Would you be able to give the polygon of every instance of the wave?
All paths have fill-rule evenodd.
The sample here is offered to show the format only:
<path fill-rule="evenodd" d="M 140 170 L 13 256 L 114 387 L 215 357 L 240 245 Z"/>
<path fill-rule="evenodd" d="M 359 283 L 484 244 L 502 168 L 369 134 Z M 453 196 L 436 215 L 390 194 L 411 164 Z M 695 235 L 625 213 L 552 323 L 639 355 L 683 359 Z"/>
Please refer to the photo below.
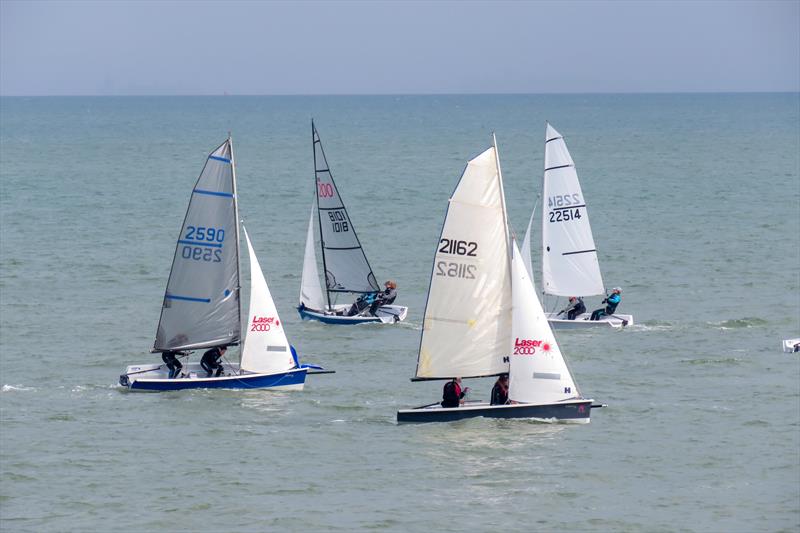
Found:
<path fill-rule="evenodd" d="M 5 384 L 2 388 L 2 392 L 23 391 L 36 391 L 35 387 L 28 387 L 21 385 L 15 385 Z"/>
<path fill-rule="evenodd" d="M 733 329 L 744 328 L 759 327 L 767 325 L 769 321 L 754 317 L 743 317 L 745 318 L 732 319 L 716 322 L 707 322 L 708 325 L 714 326 L 720 329 Z"/>

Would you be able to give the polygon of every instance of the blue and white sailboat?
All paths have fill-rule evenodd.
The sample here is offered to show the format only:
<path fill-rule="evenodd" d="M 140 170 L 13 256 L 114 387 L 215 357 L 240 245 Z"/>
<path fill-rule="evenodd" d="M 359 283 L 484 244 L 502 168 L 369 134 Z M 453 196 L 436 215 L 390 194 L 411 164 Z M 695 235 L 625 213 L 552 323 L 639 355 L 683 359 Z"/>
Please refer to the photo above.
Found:
<path fill-rule="evenodd" d="M 152 352 L 172 352 L 185 353 L 221 346 L 241 345 L 242 325 L 240 297 L 239 218 L 232 142 L 230 138 L 210 154 L 194 188 L 177 244 Z M 166 365 L 152 364 L 130 365 L 120 377 L 120 384 L 132 390 L 157 391 L 208 388 L 302 390 L 309 369 L 322 369 L 312 365 L 301 365 L 287 339 L 273 300 L 249 238 L 245 230 L 250 262 L 251 293 L 246 337 L 241 349 L 239 363 L 224 362 L 222 375 L 209 378 L 198 362 L 184 364 L 180 375 L 171 379 Z"/>
<path fill-rule="evenodd" d="M 370 306 L 365 304 L 362 312 L 349 316 L 352 301 L 337 303 L 331 299 L 341 294 L 355 295 L 360 294 L 364 298 L 372 298 L 380 289 L 334 181 L 322 147 L 319 135 L 312 120 L 312 137 L 315 171 L 315 198 L 311 211 L 306 242 L 298 312 L 303 319 L 316 320 L 330 324 L 349 324 L 372 323 L 392 324 L 404 320 L 408 311 L 408 307 L 390 304 L 378 306 L 374 315 L 368 312 Z M 324 297 L 320 283 L 317 264 L 314 226 L 318 227 L 323 268 L 325 273 L 326 289 Z"/>

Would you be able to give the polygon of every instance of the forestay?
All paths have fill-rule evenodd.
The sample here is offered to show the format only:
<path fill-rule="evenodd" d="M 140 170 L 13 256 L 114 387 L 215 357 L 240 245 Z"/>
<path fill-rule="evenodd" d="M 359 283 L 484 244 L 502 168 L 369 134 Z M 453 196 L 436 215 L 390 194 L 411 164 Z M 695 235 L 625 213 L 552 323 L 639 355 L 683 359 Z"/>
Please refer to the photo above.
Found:
<path fill-rule="evenodd" d="M 512 262 L 512 294 L 513 316 L 512 323 L 509 398 L 512 402 L 542 404 L 551 403 L 580 396 L 538 299 L 531 279 L 527 272 L 522 255 L 514 242 L 514 256 Z"/>
<path fill-rule="evenodd" d="M 604 294 L 604 288 L 585 202 L 573 161 L 562 137 L 549 123 L 546 128 L 545 167 L 543 180 L 542 255 L 542 281 L 544 293 L 561 296 L 583 296 Z"/>
<path fill-rule="evenodd" d="M 154 347 L 155 351 L 193 349 L 235 343 L 240 339 L 238 244 L 234 167 L 231 142 L 229 138 L 209 156 L 193 191 L 178 241 L 165 294 Z"/>
<path fill-rule="evenodd" d="M 314 229 L 316 222 L 317 211 L 315 203 L 312 206 L 309 222 L 305 250 L 301 284 L 300 302 L 308 308 L 321 311 L 324 307 L 324 299 L 320 285 L 315 248 Z"/>
<path fill-rule="evenodd" d="M 332 177 L 317 131 L 312 121 L 312 128 L 318 212 L 327 291 L 332 292 L 349 292 L 360 293 L 377 291 L 379 288 Z"/>
<path fill-rule="evenodd" d="M 241 359 L 241 370 L 259 373 L 274 373 L 288 370 L 296 366 L 291 350 L 275 305 L 248 235 L 245 229 L 244 234 L 249 253 L 251 286 L 247 331 Z"/>
<path fill-rule="evenodd" d="M 472 377 L 493 375 L 508 371 L 508 338 L 511 326 L 511 293 L 507 222 L 496 150 L 493 146 L 469 162 L 449 203 L 435 257 L 424 318 L 416 374 L 418 378 Z"/>

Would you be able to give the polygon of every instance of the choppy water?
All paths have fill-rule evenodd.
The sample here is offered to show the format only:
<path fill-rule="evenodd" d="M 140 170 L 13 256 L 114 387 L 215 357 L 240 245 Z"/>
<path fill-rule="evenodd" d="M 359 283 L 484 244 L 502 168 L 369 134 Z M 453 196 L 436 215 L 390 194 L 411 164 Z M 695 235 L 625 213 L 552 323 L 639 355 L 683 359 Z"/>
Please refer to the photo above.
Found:
<path fill-rule="evenodd" d="M 11 531 L 162 530 L 290 530 L 797 531 L 800 527 L 800 357 L 780 352 L 781 339 L 800 336 L 800 99 L 799 95 L 610 95 L 536 96 L 115 98 L 0 98 L 0 460 L 0 528 Z M 559 337 L 583 392 L 611 407 L 596 412 L 587 427 L 478 419 L 448 424 L 396 426 L 395 411 L 439 398 L 441 383 L 411 383 L 430 264 L 447 200 L 467 160 L 485 148 L 496 129 L 512 224 L 523 229 L 541 181 L 545 118 L 565 135 L 582 180 L 607 286 L 623 285 L 623 306 L 641 324 L 623 331 L 564 332 Z M 159 360 L 149 354 L 174 245 L 192 185 L 208 152 L 230 131 L 234 137 L 242 211 L 288 333 L 304 358 L 338 370 L 335 375 L 310 377 L 303 393 L 203 391 L 147 395 L 120 392 L 115 381 L 127 364 Z M 408 322 L 396 327 L 339 328 L 300 322 L 293 308 L 297 300 L 308 209 L 312 200 L 311 117 L 317 122 L 332 170 L 378 278 L 397 278 L 402 302 L 412 307 Z M 488 396 L 491 380 L 470 382 L 475 397 Z"/>

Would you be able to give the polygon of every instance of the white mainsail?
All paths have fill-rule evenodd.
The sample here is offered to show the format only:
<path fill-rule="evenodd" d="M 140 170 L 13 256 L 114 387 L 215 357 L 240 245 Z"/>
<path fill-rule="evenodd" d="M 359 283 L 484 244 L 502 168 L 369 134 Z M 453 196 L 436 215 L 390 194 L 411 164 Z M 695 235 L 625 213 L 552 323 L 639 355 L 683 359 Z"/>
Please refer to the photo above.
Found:
<path fill-rule="evenodd" d="M 360 293 L 371 292 L 380 290 L 334 181 L 322 147 L 319 135 L 312 121 L 312 131 L 315 171 L 315 182 L 320 230 L 320 236 L 327 291 Z"/>
<path fill-rule="evenodd" d="M 586 205 L 572 158 L 562 137 L 551 125 L 546 124 L 545 167 L 543 179 L 542 206 L 542 284 L 544 293 L 561 296 L 580 296 L 599 295 L 605 293 Z"/>
<path fill-rule="evenodd" d="M 500 170 L 495 146 L 469 161 L 456 189 L 450 199 L 435 257 L 424 318 L 416 374 L 418 378 L 472 377 L 493 375 L 508 371 L 508 339 L 511 328 L 511 288 L 507 223 Z"/>
<path fill-rule="evenodd" d="M 541 404 L 550 403 L 581 396 L 569 371 L 537 296 L 531 279 L 527 272 L 521 252 L 513 243 L 514 255 L 512 262 L 512 316 L 509 397 L 512 402 Z"/>
<path fill-rule="evenodd" d="M 201 349 L 207 347 L 237 343 L 240 338 L 239 267 L 238 232 L 234 162 L 230 138 L 210 154 L 193 190 L 177 244 L 166 289 L 154 347 L 156 351 Z"/>
<path fill-rule="evenodd" d="M 274 373 L 288 370 L 296 366 L 280 318 L 246 230 L 244 234 L 249 253 L 251 286 L 247 331 L 241 358 L 241 370 L 256 373 Z"/>
<path fill-rule="evenodd" d="M 315 249 L 314 228 L 317 211 L 315 202 L 312 207 L 309 221 L 301 282 L 300 301 L 305 307 L 316 310 L 321 310 L 325 307 L 323 294 L 319 279 Z"/>

